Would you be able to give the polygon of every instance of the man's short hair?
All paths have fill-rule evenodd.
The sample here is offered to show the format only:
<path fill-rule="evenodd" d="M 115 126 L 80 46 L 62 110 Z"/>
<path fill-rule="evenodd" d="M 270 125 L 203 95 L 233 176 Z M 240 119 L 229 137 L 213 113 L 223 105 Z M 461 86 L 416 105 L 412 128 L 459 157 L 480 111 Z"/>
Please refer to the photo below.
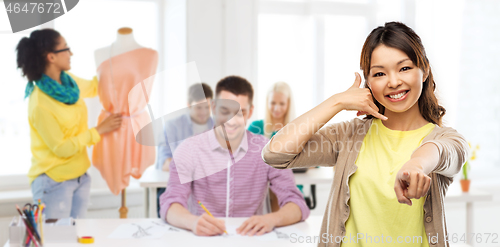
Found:
<path fill-rule="evenodd" d="M 222 90 L 227 91 L 232 93 L 238 96 L 239 95 L 244 95 L 248 96 L 249 101 L 250 105 L 252 105 L 253 97 L 253 88 L 251 84 L 246 79 L 239 76 L 237 76 L 231 75 L 233 76 L 228 76 L 222 79 L 217 83 L 216 88 L 216 98 L 220 93 Z"/>
<path fill-rule="evenodd" d="M 213 92 L 209 85 L 205 83 L 196 83 L 192 85 L 191 85 L 188 90 L 188 103 L 190 104 L 193 102 L 197 102 L 208 98 L 213 99 Z"/>

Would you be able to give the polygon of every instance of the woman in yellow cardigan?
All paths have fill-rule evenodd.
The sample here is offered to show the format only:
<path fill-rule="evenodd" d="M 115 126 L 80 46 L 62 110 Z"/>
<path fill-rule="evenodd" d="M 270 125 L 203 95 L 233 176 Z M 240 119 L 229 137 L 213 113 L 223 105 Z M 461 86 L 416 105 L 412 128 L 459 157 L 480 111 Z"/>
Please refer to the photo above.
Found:
<path fill-rule="evenodd" d="M 46 217 L 51 218 L 62 218 L 66 217 L 83 218 L 86 214 L 90 190 L 90 178 L 86 172 L 90 165 L 90 161 L 87 154 L 87 147 L 100 141 L 100 136 L 119 128 L 121 121 L 121 116 L 117 114 L 111 116 L 96 127 L 89 129 L 87 125 L 87 109 L 83 98 L 97 96 L 97 81 L 96 77 L 91 81 L 81 79 L 65 72 L 71 68 L 70 61 L 72 54 L 63 37 L 56 31 L 51 29 L 32 31 L 29 38 L 25 37 L 21 39 L 17 46 L 17 65 L 29 82 L 26 88 L 25 97 L 29 97 L 28 116 L 30 127 L 32 165 L 28 173 L 35 203 L 39 199 L 46 204 Z"/>

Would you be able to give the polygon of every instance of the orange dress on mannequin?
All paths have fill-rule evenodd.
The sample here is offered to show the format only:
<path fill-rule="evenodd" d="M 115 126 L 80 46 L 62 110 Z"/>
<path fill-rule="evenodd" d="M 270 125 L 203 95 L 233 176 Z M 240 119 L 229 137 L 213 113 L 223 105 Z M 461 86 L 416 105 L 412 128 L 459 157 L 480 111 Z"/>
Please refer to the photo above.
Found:
<path fill-rule="evenodd" d="M 151 91 L 158 62 L 158 53 L 154 50 L 147 48 L 139 48 L 115 56 L 102 62 L 96 70 L 99 77 L 99 97 L 103 108 L 97 121 L 101 122 L 112 113 L 121 113 L 123 117 L 122 125 L 118 130 L 102 135 L 101 140 L 94 146 L 92 158 L 93 165 L 98 169 L 113 194 L 117 195 L 129 185 L 130 176 L 140 178 L 145 169 L 155 163 L 155 146 L 143 146 L 137 142 L 135 136 L 142 127 L 151 122 L 151 118 L 145 108 Z M 128 95 L 135 86 L 143 86 L 147 92 L 147 97 L 137 93 Z"/>

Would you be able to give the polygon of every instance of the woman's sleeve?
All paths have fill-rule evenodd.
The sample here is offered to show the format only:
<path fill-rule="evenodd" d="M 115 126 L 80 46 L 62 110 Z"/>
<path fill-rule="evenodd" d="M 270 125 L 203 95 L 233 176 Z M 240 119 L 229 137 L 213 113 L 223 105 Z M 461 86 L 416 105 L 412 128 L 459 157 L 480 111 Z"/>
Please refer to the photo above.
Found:
<path fill-rule="evenodd" d="M 51 112 L 41 107 L 37 107 L 34 109 L 32 123 L 38 134 L 50 150 L 57 156 L 61 158 L 67 158 L 79 152 L 79 151 L 87 146 L 93 145 L 101 140 L 100 136 L 96 129 L 94 128 L 89 129 L 75 136 L 65 138 L 58 121 L 52 114 Z"/>
<path fill-rule="evenodd" d="M 98 81 L 97 76 L 93 76 L 92 80 L 88 80 L 78 77 L 73 74 L 69 72 L 65 72 L 69 75 L 74 79 L 78 86 L 80 90 L 80 96 L 83 98 L 91 98 L 97 96 L 98 92 Z"/>
<path fill-rule="evenodd" d="M 302 151 L 298 154 L 282 153 L 273 152 L 269 148 L 270 143 L 274 140 L 275 136 L 266 144 L 262 151 L 262 159 L 268 164 L 277 169 L 302 168 L 320 166 L 335 166 L 338 156 L 340 143 L 339 143 L 342 138 L 340 128 L 348 123 L 343 122 L 323 127 L 314 134 L 305 145 Z"/>
<path fill-rule="evenodd" d="M 263 126 L 259 126 L 261 125 L 259 120 L 255 120 L 257 121 L 254 121 L 249 125 L 248 130 L 249 131 L 255 134 L 262 134 L 264 133 Z"/>
<path fill-rule="evenodd" d="M 467 160 L 470 152 L 468 144 L 465 138 L 455 130 L 451 128 L 445 128 L 441 134 L 438 134 L 434 140 L 427 141 L 421 144 L 421 146 L 427 143 L 432 143 L 436 145 L 438 149 L 439 155 L 439 159 L 438 164 L 433 171 L 438 174 L 448 177 L 452 177 L 460 171 L 463 165 Z"/>

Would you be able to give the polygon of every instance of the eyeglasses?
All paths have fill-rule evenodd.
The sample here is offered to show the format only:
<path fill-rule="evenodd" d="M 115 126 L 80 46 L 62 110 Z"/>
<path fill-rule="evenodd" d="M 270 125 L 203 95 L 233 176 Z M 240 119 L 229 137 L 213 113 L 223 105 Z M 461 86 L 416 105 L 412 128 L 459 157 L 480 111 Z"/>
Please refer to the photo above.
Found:
<path fill-rule="evenodd" d="M 52 52 L 54 53 L 58 53 L 66 51 L 70 51 L 70 50 L 69 46 L 68 48 L 57 50 Z"/>

